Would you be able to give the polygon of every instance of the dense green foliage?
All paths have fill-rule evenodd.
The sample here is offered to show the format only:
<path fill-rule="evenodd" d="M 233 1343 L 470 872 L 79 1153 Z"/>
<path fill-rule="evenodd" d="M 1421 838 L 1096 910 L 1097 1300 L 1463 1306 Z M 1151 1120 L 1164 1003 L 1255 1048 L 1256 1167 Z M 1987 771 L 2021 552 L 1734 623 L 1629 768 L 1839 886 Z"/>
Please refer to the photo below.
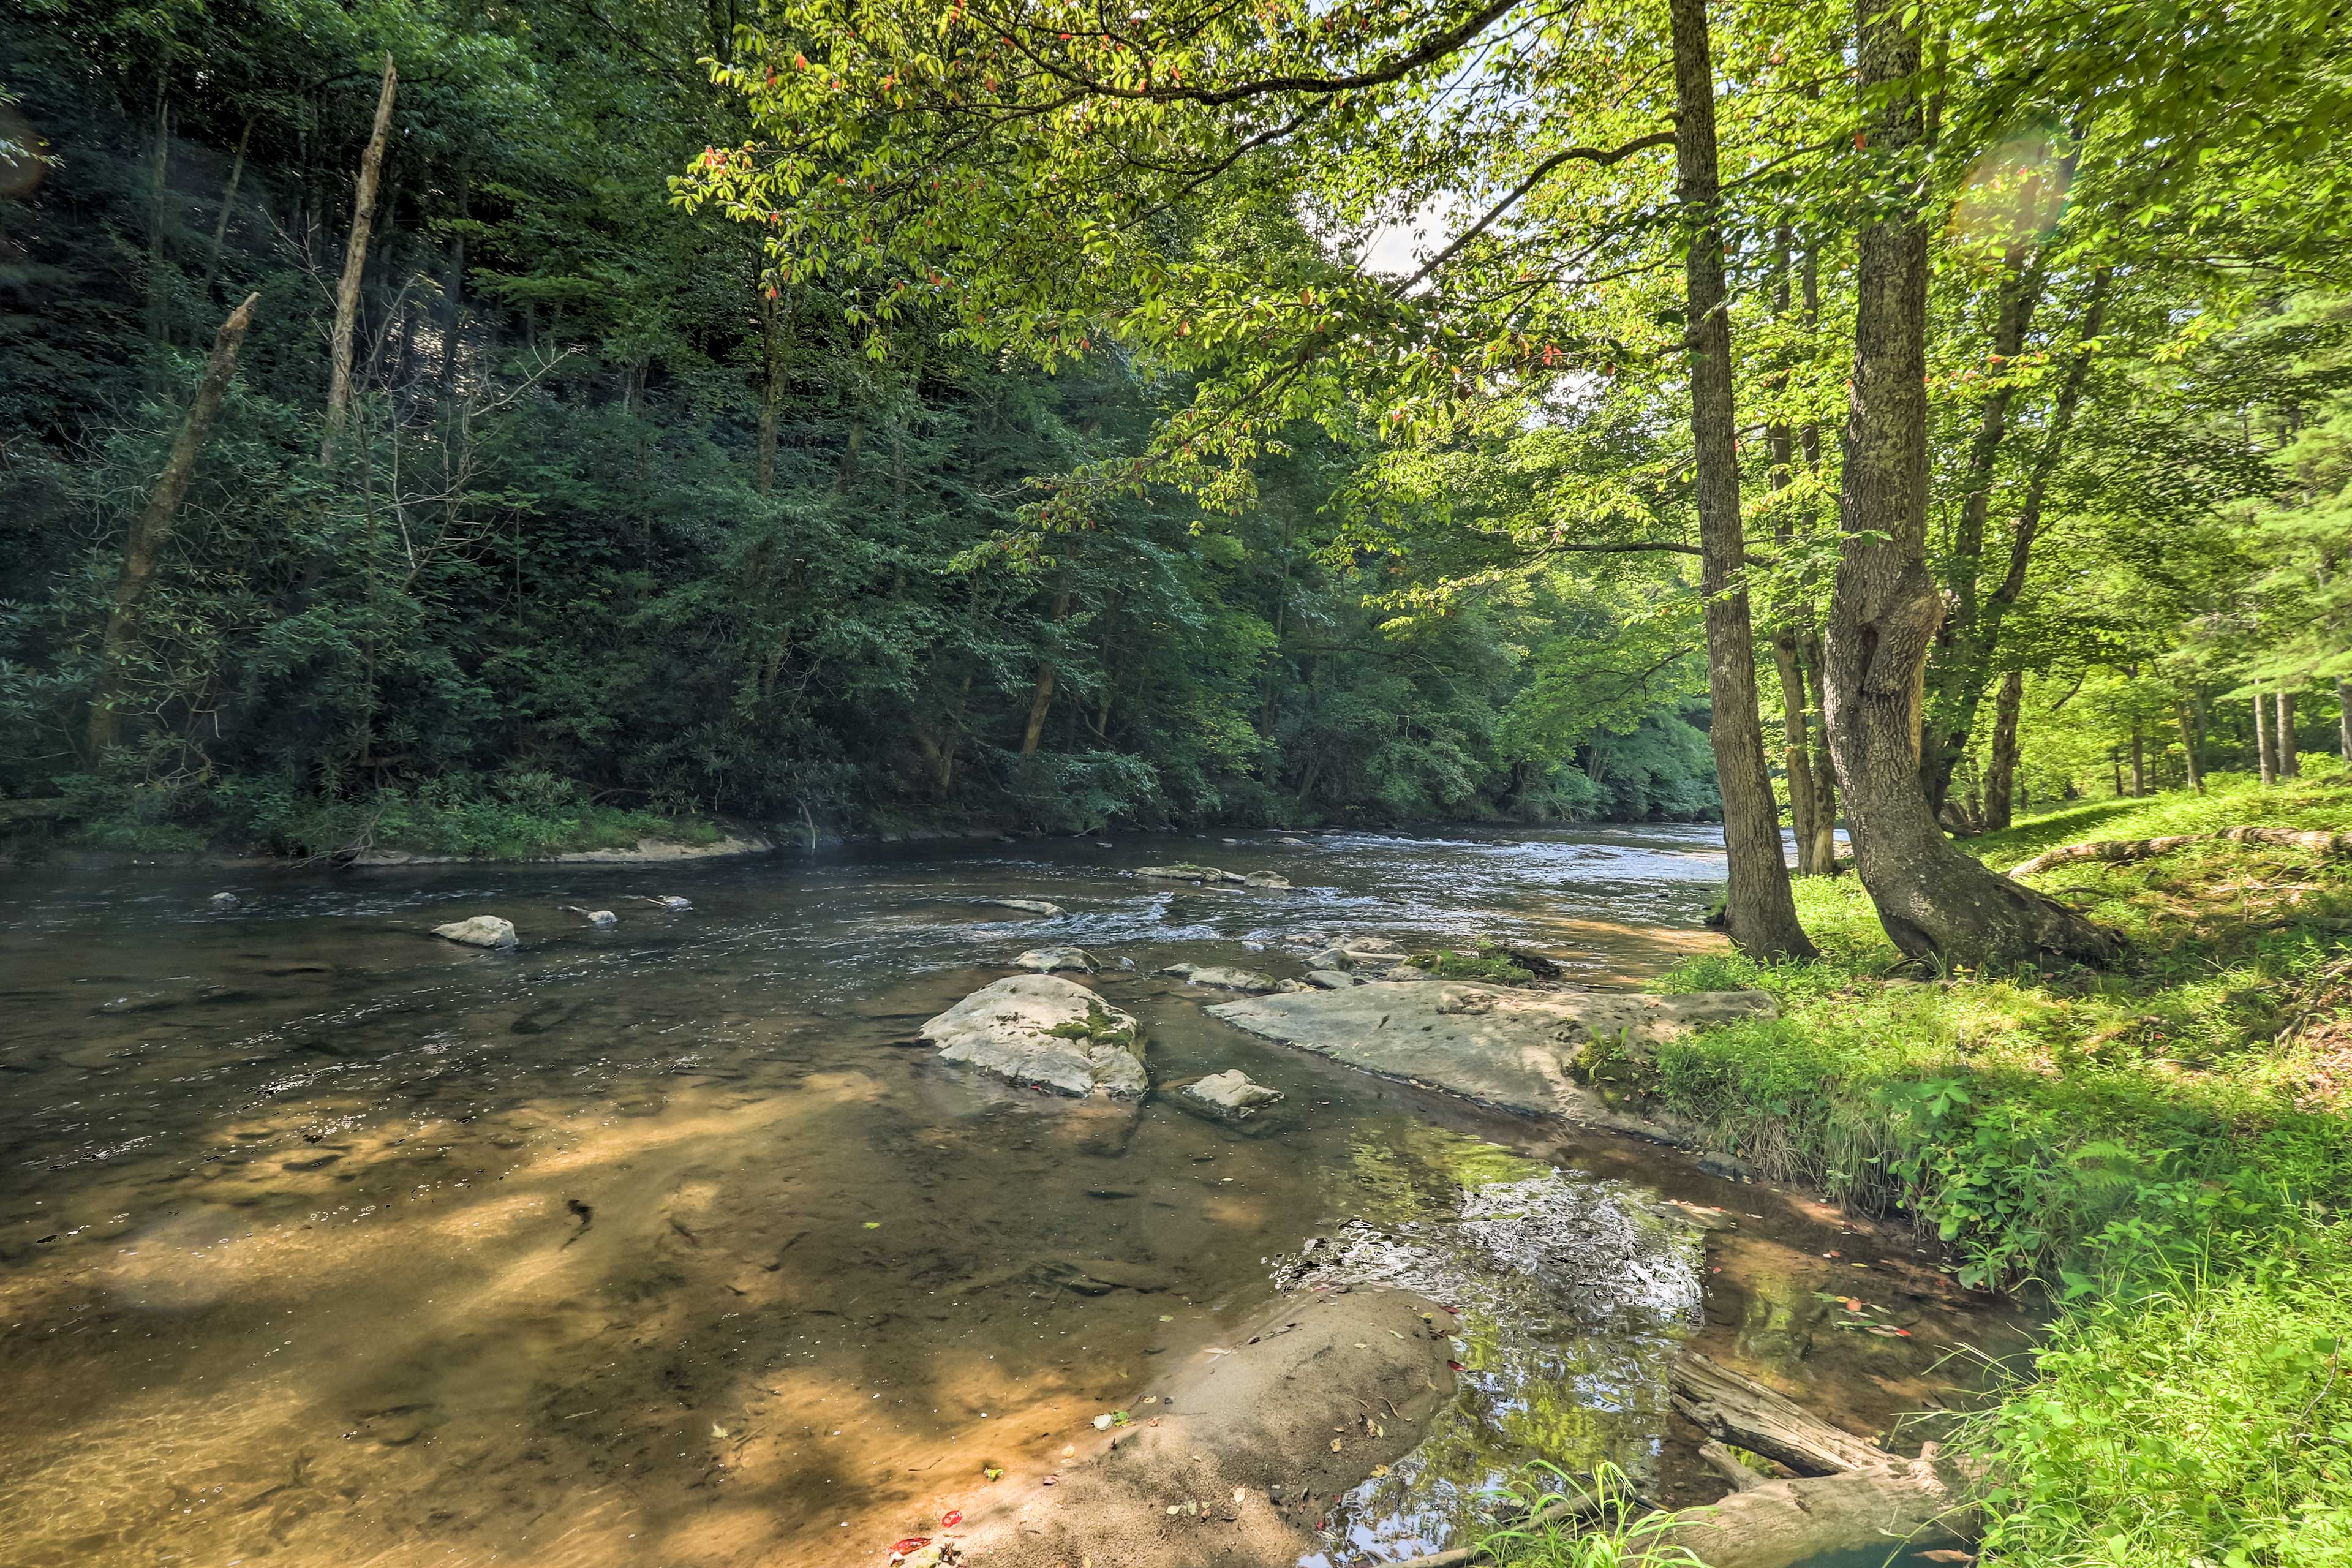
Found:
<path fill-rule="evenodd" d="M 651 5 L 616 20 L 560 5 L 127 7 L 52 2 L 8 16 L 0 71 L 32 138 L 0 185 L 0 795 L 62 798 L 100 842 L 157 848 L 227 835 L 310 853 L 367 844 L 490 854 L 622 841 L 654 825 L 721 813 L 814 832 L 933 819 L 1072 830 L 1111 822 L 1706 816 L 1716 807 L 1691 673 L 1695 605 L 1674 567 L 1579 574 L 1474 539 L 1418 556 L 1439 520 L 1410 508 L 1387 544 L 1341 539 L 1367 453 L 1344 432 L 1307 432 L 1257 463 L 1246 509 L 1210 513 L 1167 486 L 1111 496 L 1046 549 L 1005 546 L 1054 478 L 1139 450 L 1164 409 L 1192 395 L 1184 368 L 1099 346 L 1045 366 L 993 353 L 939 310 L 907 305 L 877 334 L 855 280 L 787 279 L 740 226 L 672 205 L 670 178 L 741 123 L 695 62 L 730 47 L 728 8 Z M 126 744 L 95 756 L 82 735 L 125 531 L 152 489 L 220 317 L 254 291 L 256 323 L 145 602 L 121 681 Z M 326 335 L 383 50 L 401 69 L 359 314 L 353 423 L 320 461 Z M 1492 590 L 1440 616 L 1397 616 L 1423 581 L 1488 571 Z"/>

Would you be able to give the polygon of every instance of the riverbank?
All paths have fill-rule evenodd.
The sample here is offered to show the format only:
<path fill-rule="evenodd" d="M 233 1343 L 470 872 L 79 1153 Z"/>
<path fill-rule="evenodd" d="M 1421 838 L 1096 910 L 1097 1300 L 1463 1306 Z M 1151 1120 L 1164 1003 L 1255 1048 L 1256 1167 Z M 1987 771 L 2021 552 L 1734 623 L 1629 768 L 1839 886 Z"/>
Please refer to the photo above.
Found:
<path fill-rule="evenodd" d="M 1963 1285 L 2046 1293 L 2059 1310 L 2053 1335 L 2004 1403 L 1979 1418 L 1974 1436 L 1993 1466 L 1986 1556 L 1995 1562 L 2340 1563 L 2352 1550 L 2352 1386 L 2338 1375 L 2352 1332 L 2352 1272 L 2337 1213 L 2352 1193 L 2352 859 L 2304 846 L 2210 837 L 2229 826 L 2334 831 L 2352 820 L 2352 783 L 2322 758 L 2311 776 L 2269 791 L 2244 778 L 2214 777 L 2208 794 L 2076 805 L 1968 845 L 2001 868 L 2063 844 L 2205 835 L 2127 861 L 2066 860 L 2033 876 L 2034 884 L 2127 934 L 2128 958 L 2108 973 L 1931 975 L 1899 961 L 1853 878 L 1800 882 L 1799 909 L 1824 957 L 1775 968 L 1721 954 L 1684 963 L 1660 986 L 1675 993 L 1758 986 L 1781 1011 L 1663 1043 L 1653 1057 L 1601 1062 L 1599 1078 L 1619 1100 L 1685 1118 L 1767 1176 L 1806 1184 L 1867 1213 L 1904 1212 L 1945 1243 Z"/>

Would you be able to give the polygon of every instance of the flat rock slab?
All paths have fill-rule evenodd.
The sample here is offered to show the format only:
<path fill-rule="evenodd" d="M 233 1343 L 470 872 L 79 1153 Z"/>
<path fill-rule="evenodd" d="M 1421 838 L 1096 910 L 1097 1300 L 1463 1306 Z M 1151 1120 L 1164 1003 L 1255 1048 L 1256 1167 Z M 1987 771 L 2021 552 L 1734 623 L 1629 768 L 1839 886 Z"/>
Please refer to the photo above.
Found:
<path fill-rule="evenodd" d="M 1260 973 L 1233 967 L 1181 963 L 1164 968 L 1160 973 L 1176 976 L 1195 986 L 1252 993 L 1276 991 L 1278 983 L 1272 977 Z"/>
<path fill-rule="evenodd" d="M 1345 988 L 1256 996 L 1212 1005 L 1207 1012 L 1252 1034 L 1325 1054 L 1362 1069 L 1431 1085 L 1522 1113 L 1565 1116 L 1592 1124 L 1657 1134 L 1658 1125 L 1625 1116 L 1570 1079 L 1564 1064 L 1587 1040 L 1622 1034 L 1632 1045 L 1653 1045 L 1698 1026 L 1777 1014 L 1773 1001 L 1761 992 L 1724 992 L 1664 997 L 1639 994 L 1538 991 L 1462 982 L 1377 982 Z"/>
<path fill-rule="evenodd" d="M 1047 948 L 1028 950 L 1016 956 L 1013 962 L 1016 967 L 1042 973 L 1051 973 L 1063 968 L 1092 973 L 1099 968 L 1098 961 L 1084 950 L 1072 946 L 1056 946 Z"/>
<path fill-rule="evenodd" d="M 1003 979 L 975 993 L 923 1025 L 920 1037 L 941 1046 L 940 1060 L 973 1067 L 1016 1083 L 1044 1088 L 1069 1096 L 1133 1100 L 1148 1089 L 1141 1027 L 1131 1015 L 1108 1005 L 1088 988 L 1052 974 L 1027 974 Z"/>

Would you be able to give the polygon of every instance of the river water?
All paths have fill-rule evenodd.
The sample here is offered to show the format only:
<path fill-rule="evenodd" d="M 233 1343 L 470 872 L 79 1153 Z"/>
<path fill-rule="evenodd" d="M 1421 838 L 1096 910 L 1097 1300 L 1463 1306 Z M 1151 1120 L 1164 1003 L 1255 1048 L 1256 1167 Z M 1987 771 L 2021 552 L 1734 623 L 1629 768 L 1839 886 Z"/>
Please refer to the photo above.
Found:
<path fill-rule="evenodd" d="M 1415 1283 L 1458 1297 L 1463 1394 L 1413 1458 L 1331 1504 L 1307 1563 L 1393 1561 L 1459 1538 L 1482 1496 L 1537 1458 L 1577 1469 L 1607 1458 L 1677 1503 L 1715 1493 L 1664 1405 L 1664 1365 L 1688 1336 L 1866 1430 L 1935 1398 L 1953 1351 L 2007 1332 L 1902 1237 L 1870 1232 L 1795 1195 L 1711 1179 L 1674 1152 L 1528 1121 L 1252 1038 L 1203 1016 L 1205 995 L 1153 973 L 1181 959 L 1298 973 L 1297 935 L 1381 934 L 1411 946 L 1489 935 L 1558 953 L 1578 984 L 1624 986 L 1715 941 L 1698 923 L 1723 872 L 1714 828 L 1660 826 L 1405 837 L 1354 834 L 906 847 L 636 868 L 553 865 L 353 871 L 17 868 L 0 873 L 0 1560 L 12 1564 L 882 1564 L 889 1543 L 1051 1470 L 1066 1444 L 1336 1256 L 1406 1258 Z M 914 1031 L 1028 947 L 1062 942 L 1131 963 L 1094 983 L 1146 1023 L 1155 1082 L 1236 1066 L 1289 1098 L 1261 1124 L 1199 1121 L 1161 1097 L 1114 1119 L 940 1067 Z M 1529 1227 L 1589 1227 L 1603 1209 L 1624 1232 L 1628 1289 L 1571 1300 Z M 1179 858 L 1288 876 L 1295 890 L 1205 891 L 1134 879 L 1132 868 Z M 434 940 L 431 926 L 481 912 L 512 920 L 522 948 L 488 954 Z M 1733 1213 L 1740 1228 L 1707 1239 L 1657 1215 L 1658 1193 Z M 1855 1332 L 1833 1298 L 1864 1289 L 1888 1336 Z M 1045 898 L 1069 912 L 1041 921 L 978 900 Z M 558 910 L 567 903 L 617 911 L 608 931 Z M 643 892 L 688 897 L 679 913 L 629 900 Z"/>

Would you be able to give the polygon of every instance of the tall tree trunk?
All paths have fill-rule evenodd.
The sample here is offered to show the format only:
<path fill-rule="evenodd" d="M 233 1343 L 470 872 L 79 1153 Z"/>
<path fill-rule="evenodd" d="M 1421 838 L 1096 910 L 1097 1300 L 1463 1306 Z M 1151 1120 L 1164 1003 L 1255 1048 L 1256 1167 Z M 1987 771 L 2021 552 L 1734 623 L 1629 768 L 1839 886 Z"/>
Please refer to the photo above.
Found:
<path fill-rule="evenodd" d="M 463 310 L 463 293 L 467 258 L 466 223 L 469 217 L 470 186 L 469 170 L 461 164 L 457 184 L 457 205 L 459 222 L 450 238 L 440 310 L 441 349 L 437 377 L 437 396 L 444 405 L 449 400 L 455 381 Z"/>
<path fill-rule="evenodd" d="M 1811 816 L 1814 842 L 1811 858 L 1815 874 L 1833 877 L 1839 874 L 1835 838 L 1838 806 L 1835 770 L 1821 690 L 1822 673 L 1826 668 L 1821 638 L 1809 631 L 1801 645 L 1802 667 L 1811 673 L 1813 684 L 1810 698 L 1809 724 L 1811 731 L 1810 773 L 1815 794 L 1815 803 Z"/>
<path fill-rule="evenodd" d="M 158 80 L 148 200 L 148 232 L 147 302 L 149 336 L 152 347 L 160 347 L 170 340 L 166 278 L 165 218 L 167 204 L 170 121 L 167 78 Z M 160 379 L 164 374 L 160 355 L 151 355 L 150 375 Z"/>
<path fill-rule="evenodd" d="M 1705 0 L 1670 0 L 1676 79 L 1678 198 L 1692 226 L 1686 253 L 1687 321 L 1694 442 L 1712 721 L 1709 728 L 1723 805 L 1728 874 L 1726 922 L 1736 945 L 1759 958 L 1809 956 L 1815 952 L 1796 915 L 1759 718 L 1751 616 L 1743 580 L 1745 557 L 1733 399 L 1731 347 L 1722 258 L 1713 79 Z"/>
<path fill-rule="evenodd" d="M 2143 733 L 2140 721 L 2135 718 L 2132 724 L 2130 753 L 2132 775 L 2132 795 L 2136 798 L 2145 798 L 2148 793 Z"/>
<path fill-rule="evenodd" d="M 238 353 L 259 295 L 249 295 L 222 323 L 194 398 L 150 501 L 131 524 L 102 643 L 100 667 L 88 721 L 87 745 L 93 760 L 119 740 L 121 669 L 135 637 L 138 610 L 152 578 L 227 384 L 235 372 Z"/>
<path fill-rule="evenodd" d="M 2299 763 L 2294 715 L 2294 693 L 2282 687 L 2275 694 L 2275 745 L 2278 775 L 2283 779 L 2299 776 Z"/>
<path fill-rule="evenodd" d="M 774 285 L 762 288 L 760 310 L 761 331 L 762 385 L 757 453 L 757 490 L 763 498 L 772 494 L 775 472 L 784 370 L 781 310 Z"/>
<path fill-rule="evenodd" d="M 254 120 L 249 116 L 244 122 L 233 158 L 199 295 L 209 303 L 213 285 L 217 275 L 224 254 L 226 232 L 233 215 Z"/>
<path fill-rule="evenodd" d="M 1783 752 L 1791 827 L 1797 848 L 1797 874 L 1820 874 L 1813 862 L 1815 792 L 1808 755 L 1805 686 L 1795 628 L 1785 626 L 1775 632 L 1771 644 L 1782 690 Z"/>
<path fill-rule="evenodd" d="M 346 415 L 352 395 L 353 337 L 380 174 L 397 82 L 393 57 L 386 53 L 373 129 L 362 157 L 343 269 L 340 282 L 331 346 L 331 378 L 320 459 L 322 465 L 331 460 L 334 444 Z"/>
<path fill-rule="evenodd" d="M 2191 792 L 2202 795 L 2206 791 L 2197 752 L 2197 741 L 2188 702 L 2179 702 L 2175 705 L 2175 713 L 2181 739 L 2187 784 Z"/>
<path fill-rule="evenodd" d="M 1999 652 L 2000 631 L 2008 613 L 2023 593 L 2047 493 L 2062 458 L 2093 359 L 2087 349 L 2078 349 L 2061 383 L 2042 446 L 2036 452 L 2011 538 L 2008 562 L 2000 581 L 1979 600 L 1977 576 L 1989 504 L 1991 462 L 2006 423 L 2007 395 L 2000 400 L 2000 426 L 1990 433 L 1982 423 L 1971 453 L 1971 483 L 1955 542 L 1955 555 L 1967 552 L 1954 581 L 1952 624 L 1942 639 L 1944 648 L 1927 671 L 1929 709 L 1927 729 L 1929 741 L 1921 766 L 1922 784 L 1931 801 L 1939 805 L 1957 760 L 1967 752 Z M 2093 274 L 2077 334 L 2085 344 L 2102 333 L 2111 275 L 2104 268 Z M 1979 453 L 1985 467 L 1980 487 L 1975 470 Z M 1995 410 L 1989 405 L 1984 420 L 1991 423 Z"/>
<path fill-rule="evenodd" d="M 2002 831 L 2012 825 L 2019 752 L 2019 729 L 2023 687 L 2022 671 L 2012 669 L 2005 673 L 1996 699 L 1994 728 L 1990 748 L 1984 795 L 1983 829 L 1989 833 Z"/>
<path fill-rule="evenodd" d="M 1058 675 L 1055 664 L 1050 658 L 1041 661 L 1025 723 L 1021 752 L 1024 755 L 1034 753 L 1039 747 L 1045 724 L 1056 689 Z M 1064 588 L 1057 598 L 1052 620 L 1056 626 L 1066 616 L 1073 595 L 1071 589 Z"/>
<path fill-rule="evenodd" d="M 1902 952 L 1944 964 L 2007 965 L 2045 955 L 2106 961 L 2118 952 L 2116 938 L 2044 896 L 1992 871 L 1959 849 L 1942 831 L 1917 781 L 1922 672 L 1942 615 L 1942 598 L 1926 565 L 1926 325 L 1928 240 L 1916 189 L 1859 232 L 1855 342 L 1841 499 L 1842 546 L 1828 627 L 1825 708 L 1858 868 L 1889 936 Z M 1917 13 L 1857 0 L 1858 82 L 1872 109 L 1865 121 L 1867 148 L 1891 171 L 1903 169 L 1923 130 L 1915 81 L 1920 62 Z"/>
<path fill-rule="evenodd" d="M 2336 678 L 2336 689 L 2339 702 L 2339 756 L 2348 765 L 2352 765 L 2352 681 L 2342 676 Z"/>
<path fill-rule="evenodd" d="M 2277 756 L 2268 722 L 2267 707 L 2260 684 L 2257 680 L 2253 685 L 2252 705 L 2258 764 L 2261 783 L 2265 785 L 2274 784 L 2278 780 Z"/>

